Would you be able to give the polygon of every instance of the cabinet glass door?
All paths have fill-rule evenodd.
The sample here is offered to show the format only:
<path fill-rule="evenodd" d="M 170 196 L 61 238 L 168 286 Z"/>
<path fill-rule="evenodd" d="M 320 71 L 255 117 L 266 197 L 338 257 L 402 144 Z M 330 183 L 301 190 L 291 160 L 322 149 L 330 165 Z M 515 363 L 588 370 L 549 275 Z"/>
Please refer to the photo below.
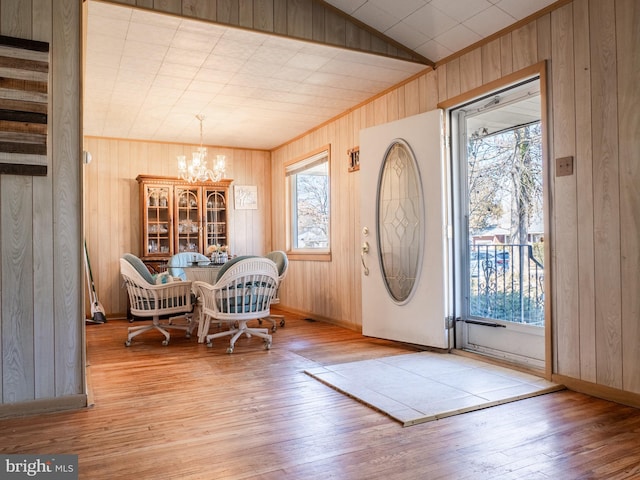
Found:
<path fill-rule="evenodd" d="M 205 190 L 206 226 L 206 237 L 205 242 L 207 247 L 211 245 L 218 245 L 223 246 L 228 245 L 227 231 L 226 226 L 227 219 L 226 212 L 226 200 L 224 192 L 209 190 Z"/>
<path fill-rule="evenodd" d="M 146 240 L 145 247 L 147 250 L 146 254 L 151 256 L 155 255 L 160 256 L 167 255 L 170 251 L 171 240 L 170 229 L 170 223 L 169 200 L 170 196 L 169 187 L 158 187 L 150 186 L 145 189 L 145 203 L 147 212 L 146 235 Z"/>
<path fill-rule="evenodd" d="M 176 188 L 176 226 L 177 252 L 202 252 L 200 236 L 199 188 L 196 187 L 192 188 Z"/>

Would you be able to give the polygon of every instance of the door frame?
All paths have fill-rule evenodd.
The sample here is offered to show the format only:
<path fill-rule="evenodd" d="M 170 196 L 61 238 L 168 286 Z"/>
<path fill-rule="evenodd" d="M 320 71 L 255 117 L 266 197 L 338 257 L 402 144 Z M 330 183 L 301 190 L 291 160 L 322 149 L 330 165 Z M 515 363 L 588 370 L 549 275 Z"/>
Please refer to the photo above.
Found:
<path fill-rule="evenodd" d="M 545 339 L 544 368 L 539 373 L 550 381 L 553 370 L 553 333 L 554 329 L 553 316 L 552 287 L 553 265 L 551 260 L 554 241 L 551 220 L 553 216 L 551 199 L 554 187 L 550 156 L 551 147 L 549 141 L 550 121 L 549 111 L 550 99 L 548 92 L 547 62 L 543 61 L 441 102 L 437 106 L 445 111 L 447 146 L 445 153 L 450 162 L 449 169 L 453 172 L 458 170 L 454 154 L 458 150 L 457 143 L 451 139 L 451 130 L 450 111 L 477 98 L 488 95 L 495 91 L 501 90 L 537 76 L 540 83 L 542 136 L 543 176 L 544 185 L 543 194 L 544 225 L 545 235 L 544 263 L 548 270 L 545 274 L 544 281 L 544 288 L 547 295 L 544 306 L 545 318 Z M 459 295 L 457 291 L 459 280 L 463 274 L 463 266 L 457 262 L 454 254 L 452 260 L 451 276 L 454 280 L 452 296 L 453 300 L 454 334 L 454 348 L 458 348 L 458 338 L 459 330 L 456 326 L 461 309 L 458 299 Z M 460 202 L 452 187 L 450 202 L 454 215 L 461 210 Z M 454 240 L 460 236 L 455 233 L 455 224 L 452 224 Z"/>

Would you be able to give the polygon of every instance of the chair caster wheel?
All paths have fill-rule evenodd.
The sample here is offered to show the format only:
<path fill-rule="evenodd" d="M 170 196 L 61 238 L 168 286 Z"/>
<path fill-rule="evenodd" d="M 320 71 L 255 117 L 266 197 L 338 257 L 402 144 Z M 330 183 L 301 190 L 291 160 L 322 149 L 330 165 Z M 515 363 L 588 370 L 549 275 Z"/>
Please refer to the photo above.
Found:
<path fill-rule="evenodd" d="M 167 346 L 169 343 L 169 341 L 165 339 L 166 340 L 162 341 L 162 345 L 165 346 Z"/>
<path fill-rule="evenodd" d="M 277 331 L 277 327 L 274 325 L 271 329 L 271 331 L 275 333 Z"/>
<path fill-rule="evenodd" d="M 264 346 L 265 350 L 270 350 L 271 346 L 271 342 L 269 341 L 265 341 L 265 345 Z"/>
<path fill-rule="evenodd" d="M 191 334 L 188 333 L 184 336 L 188 339 L 192 338 L 191 337 Z"/>
<path fill-rule="evenodd" d="M 212 342 L 209 342 L 205 345 L 209 348 L 212 348 L 213 344 L 212 346 Z"/>
<path fill-rule="evenodd" d="M 127 348 L 128 347 L 131 345 L 131 340 L 128 340 L 124 342 L 124 344 Z"/>
<path fill-rule="evenodd" d="M 228 347 L 226 351 L 227 354 L 229 354 L 233 353 L 233 349 L 234 351 L 233 347 Z"/>
<path fill-rule="evenodd" d="M 280 326 L 283 327 L 285 326 L 285 321 L 284 319 L 280 321 Z"/>

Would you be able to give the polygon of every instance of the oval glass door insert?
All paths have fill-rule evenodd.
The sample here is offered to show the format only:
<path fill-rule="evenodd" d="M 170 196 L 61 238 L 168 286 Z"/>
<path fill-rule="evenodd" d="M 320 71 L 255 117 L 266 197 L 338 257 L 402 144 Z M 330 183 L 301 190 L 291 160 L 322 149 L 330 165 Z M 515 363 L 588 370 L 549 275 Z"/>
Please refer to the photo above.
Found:
<path fill-rule="evenodd" d="M 393 300 L 400 304 L 405 303 L 411 298 L 417 285 L 420 262 L 422 258 L 424 231 L 424 202 L 418 166 L 410 146 L 400 138 L 390 144 L 386 151 L 380 173 L 377 196 L 377 227 L 379 260 L 385 286 Z"/>

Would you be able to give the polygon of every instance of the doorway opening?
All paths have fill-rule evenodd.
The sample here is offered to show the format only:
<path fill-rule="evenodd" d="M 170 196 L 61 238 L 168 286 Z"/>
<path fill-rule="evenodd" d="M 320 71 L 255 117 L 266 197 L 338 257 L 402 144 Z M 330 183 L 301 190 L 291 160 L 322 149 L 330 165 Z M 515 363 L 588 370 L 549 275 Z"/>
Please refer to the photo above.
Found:
<path fill-rule="evenodd" d="M 474 100 L 450 111 L 454 182 L 454 204 L 457 208 L 455 246 L 456 279 L 454 287 L 458 316 L 456 345 L 460 348 L 535 368 L 545 368 L 545 240 L 543 165 L 543 129 L 540 81 L 537 77 Z"/>

